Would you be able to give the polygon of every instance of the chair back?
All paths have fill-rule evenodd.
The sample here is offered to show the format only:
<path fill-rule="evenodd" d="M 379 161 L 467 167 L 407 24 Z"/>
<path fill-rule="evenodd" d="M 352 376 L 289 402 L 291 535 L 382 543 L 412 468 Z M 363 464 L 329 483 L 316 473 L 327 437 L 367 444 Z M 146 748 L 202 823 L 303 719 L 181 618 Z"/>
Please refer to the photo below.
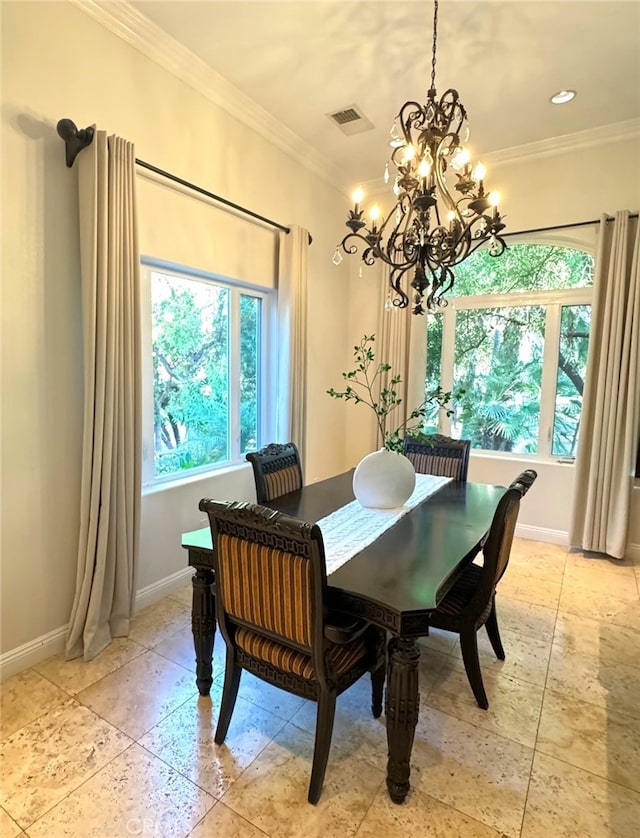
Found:
<path fill-rule="evenodd" d="M 465 482 L 468 475 L 470 440 L 456 440 L 440 434 L 435 434 L 416 438 L 404 437 L 404 454 L 413 464 L 415 469 L 418 473 L 449 477 L 460 482 Z"/>
<path fill-rule="evenodd" d="M 537 478 L 537 472 L 531 468 L 524 471 L 512 482 L 511 487 L 520 487 L 523 496 L 527 493 Z"/>
<path fill-rule="evenodd" d="M 253 657 L 274 660 L 285 671 L 303 655 L 309 656 L 317 677 L 324 676 L 323 629 L 326 613 L 326 570 L 324 548 L 321 531 L 317 525 L 301 521 L 279 512 L 255 504 L 202 499 L 200 509 L 207 512 L 211 526 L 216 584 L 216 616 L 226 643 L 240 643 Z"/>
<path fill-rule="evenodd" d="M 252 464 L 256 489 L 257 504 L 264 504 L 280 496 L 299 489 L 303 487 L 303 479 L 298 447 L 292 442 L 284 444 L 272 443 L 258 451 L 247 453 L 244 458 Z"/>

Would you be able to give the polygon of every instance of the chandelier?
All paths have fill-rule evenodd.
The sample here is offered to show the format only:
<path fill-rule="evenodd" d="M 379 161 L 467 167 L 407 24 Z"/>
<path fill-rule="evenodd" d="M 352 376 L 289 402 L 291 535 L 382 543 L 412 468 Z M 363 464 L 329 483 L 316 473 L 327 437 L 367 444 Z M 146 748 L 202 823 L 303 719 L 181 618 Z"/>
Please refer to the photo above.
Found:
<path fill-rule="evenodd" d="M 369 223 L 363 219 L 362 191 L 359 187 L 353 194 L 354 205 L 346 222 L 349 231 L 337 248 L 333 258 L 334 265 L 342 262 L 341 250 L 352 255 L 362 248 L 361 258 L 366 265 L 373 265 L 379 260 L 390 267 L 390 297 L 392 306 L 405 309 L 411 301 L 403 287 L 405 274 L 412 275 L 410 286 L 413 291 L 413 314 L 420 314 L 446 304 L 444 297 L 454 284 L 453 269 L 484 243 L 488 243 L 489 255 L 498 257 L 507 247 L 500 234 L 504 227 L 498 207 L 499 195 L 495 192 L 487 193 L 484 182 L 485 170 L 483 164 L 472 165 L 469 152 L 463 145 L 468 139 L 467 114 L 456 90 L 448 89 L 438 100 L 435 85 L 438 3 L 434 1 L 431 84 L 424 107 L 413 101 L 405 102 L 391 128 L 391 156 L 385 167 L 385 183 L 390 180 L 390 163 L 395 171 L 393 187 L 396 204 L 382 221 L 378 207 L 371 208 Z"/>

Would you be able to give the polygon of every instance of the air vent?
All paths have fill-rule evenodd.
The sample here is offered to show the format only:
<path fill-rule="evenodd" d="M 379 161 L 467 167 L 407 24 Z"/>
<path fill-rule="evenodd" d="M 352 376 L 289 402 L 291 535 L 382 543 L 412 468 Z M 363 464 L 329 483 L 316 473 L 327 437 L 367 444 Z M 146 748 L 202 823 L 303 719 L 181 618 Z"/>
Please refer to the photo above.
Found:
<path fill-rule="evenodd" d="M 372 129 L 375 126 L 363 114 L 359 108 L 355 105 L 350 105 L 330 113 L 327 115 L 339 128 L 345 135 L 351 135 Z"/>

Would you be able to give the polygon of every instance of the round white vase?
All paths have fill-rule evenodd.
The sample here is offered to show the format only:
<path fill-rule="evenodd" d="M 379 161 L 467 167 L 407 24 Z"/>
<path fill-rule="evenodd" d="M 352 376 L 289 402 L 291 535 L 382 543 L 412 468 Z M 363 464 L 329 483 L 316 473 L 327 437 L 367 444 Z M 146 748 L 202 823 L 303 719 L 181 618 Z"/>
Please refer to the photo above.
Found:
<path fill-rule="evenodd" d="M 412 493 L 415 487 L 416 477 L 413 464 L 402 454 L 382 448 L 365 456 L 356 467 L 353 478 L 353 489 L 355 497 L 363 507 L 386 509 L 402 506 Z"/>

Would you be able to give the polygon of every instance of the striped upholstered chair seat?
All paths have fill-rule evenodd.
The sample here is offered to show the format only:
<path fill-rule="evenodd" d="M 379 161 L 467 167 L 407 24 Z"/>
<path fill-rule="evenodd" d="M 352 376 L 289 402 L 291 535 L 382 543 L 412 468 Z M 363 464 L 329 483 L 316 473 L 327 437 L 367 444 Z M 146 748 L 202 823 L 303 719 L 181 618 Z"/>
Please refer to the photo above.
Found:
<path fill-rule="evenodd" d="M 246 459 L 252 464 L 256 488 L 256 495 L 258 504 L 265 504 L 278 497 L 301 488 L 303 484 L 302 470 L 298 450 L 294 443 L 280 444 L 273 443 L 258 451 L 245 454 Z"/>
<path fill-rule="evenodd" d="M 499 633 L 495 603 L 496 587 L 507 567 L 521 500 L 538 476 L 534 470 L 527 470 L 519 475 L 502 497 L 496 510 L 489 532 L 483 545 L 484 562 L 482 566 L 472 562 L 466 566 L 430 617 L 430 625 L 439 629 L 458 633 L 466 672 L 478 705 L 484 709 L 488 709 L 488 701 L 482 679 L 477 648 L 477 632 L 484 625 L 495 653 L 499 659 L 504 660 L 505 656 Z"/>
<path fill-rule="evenodd" d="M 317 682 L 317 676 L 314 669 L 312 656 L 296 650 L 289 646 L 245 628 L 239 628 L 236 633 L 235 641 L 238 647 L 255 660 L 270 664 L 286 673 L 292 674 L 311 682 Z M 330 677 L 336 680 L 359 664 L 367 661 L 368 651 L 366 639 L 361 636 L 345 644 L 329 643 L 325 653 L 325 666 Z"/>
<path fill-rule="evenodd" d="M 404 454 L 413 464 L 417 473 L 448 477 L 458 481 L 467 481 L 469 460 L 470 440 L 456 440 L 449 437 L 435 434 L 416 438 L 406 437 L 404 441 Z"/>
<path fill-rule="evenodd" d="M 315 804 L 320 797 L 330 746 L 336 697 L 366 672 L 371 672 L 373 713 L 377 718 L 381 714 L 385 669 L 385 636 L 383 631 L 362 621 L 355 621 L 350 625 L 332 624 L 327 616 L 327 583 L 323 540 L 320 528 L 259 505 L 201 500 L 200 509 L 208 513 L 211 526 L 216 584 L 216 608 L 218 623 L 227 647 L 227 660 L 222 702 L 215 738 L 217 744 L 224 742 L 239 689 L 241 672 L 245 669 L 270 683 L 317 702 L 316 742 L 308 799 Z"/>

